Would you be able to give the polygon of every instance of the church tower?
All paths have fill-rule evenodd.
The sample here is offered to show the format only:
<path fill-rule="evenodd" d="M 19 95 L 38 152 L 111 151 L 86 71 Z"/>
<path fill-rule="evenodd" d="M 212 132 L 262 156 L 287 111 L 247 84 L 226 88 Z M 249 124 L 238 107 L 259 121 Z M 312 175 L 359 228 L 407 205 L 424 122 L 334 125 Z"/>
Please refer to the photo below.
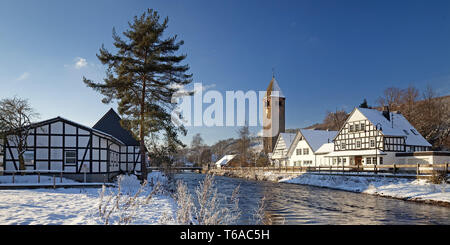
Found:
<path fill-rule="evenodd" d="M 274 76 L 273 76 L 267 89 L 263 102 L 264 107 L 263 110 L 263 140 L 264 152 L 267 154 L 272 153 L 279 134 L 285 132 L 285 98 Z"/>

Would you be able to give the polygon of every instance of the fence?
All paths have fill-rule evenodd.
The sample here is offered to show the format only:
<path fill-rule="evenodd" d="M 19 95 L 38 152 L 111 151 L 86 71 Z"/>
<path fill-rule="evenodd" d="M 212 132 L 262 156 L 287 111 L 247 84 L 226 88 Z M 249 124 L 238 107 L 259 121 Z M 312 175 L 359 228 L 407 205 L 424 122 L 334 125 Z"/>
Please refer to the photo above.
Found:
<path fill-rule="evenodd" d="M 394 175 L 401 173 L 409 173 L 413 172 L 417 175 L 431 174 L 435 171 L 441 171 L 447 174 L 449 171 L 449 163 L 443 164 L 408 164 L 376 165 L 363 165 L 325 166 L 313 166 L 309 167 L 301 166 L 294 166 L 272 167 L 226 167 L 223 169 L 234 171 L 262 171 L 267 172 L 269 171 L 277 173 L 291 173 L 314 172 L 325 172 L 333 173 L 337 172 L 348 173 L 372 173 L 376 174 L 381 173 L 391 173 Z"/>
<path fill-rule="evenodd" d="M 37 172 L 38 178 L 37 182 L 40 183 L 40 180 L 41 174 L 53 174 L 53 183 L 55 186 L 56 182 L 56 175 L 59 174 L 60 179 L 60 183 L 64 182 L 63 181 L 63 171 L 47 170 L 18 170 L 16 171 L 4 171 L 4 173 L 13 175 L 12 176 L 12 182 L 14 185 L 15 181 L 15 176 L 18 174 L 22 175 L 27 174 L 36 174 Z"/>

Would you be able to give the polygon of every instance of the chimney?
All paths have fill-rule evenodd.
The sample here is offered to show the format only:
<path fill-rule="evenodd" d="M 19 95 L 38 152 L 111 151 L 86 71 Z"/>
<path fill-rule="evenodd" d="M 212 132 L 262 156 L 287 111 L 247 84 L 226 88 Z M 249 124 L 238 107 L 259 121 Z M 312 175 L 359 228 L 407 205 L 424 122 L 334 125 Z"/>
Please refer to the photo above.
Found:
<path fill-rule="evenodd" d="M 390 115 L 389 106 L 383 106 L 383 110 L 382 113 L 385 118 L 389 121 L 390 121 Z"/>

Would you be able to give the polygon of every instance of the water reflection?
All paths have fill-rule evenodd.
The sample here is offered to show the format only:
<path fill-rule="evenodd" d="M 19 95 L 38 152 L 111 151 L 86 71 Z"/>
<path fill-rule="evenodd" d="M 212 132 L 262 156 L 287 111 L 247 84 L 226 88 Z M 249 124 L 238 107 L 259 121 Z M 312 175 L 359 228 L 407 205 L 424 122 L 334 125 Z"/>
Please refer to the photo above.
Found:
<path fill-rule="evenodd" d="M 239 206 L 243 212 L 238 224 L 255 224 L 255 219 L 254 215 L 261 199 L 265 196 L 265 213 L 273 220 L 274 224 L 348 224 L 357 225 L 380 224 L 450 224 L 450 208 L 430 205 L 368 195 L 308 186 L 278 183 L 250 181 L 217 176 L 215 180 L 219 193 L 230 196 L 236 186 L 240 185 Z M 192 192 L 205 175 L 185 173 L 179 174 L 175 178 L 184 180 Z"/>

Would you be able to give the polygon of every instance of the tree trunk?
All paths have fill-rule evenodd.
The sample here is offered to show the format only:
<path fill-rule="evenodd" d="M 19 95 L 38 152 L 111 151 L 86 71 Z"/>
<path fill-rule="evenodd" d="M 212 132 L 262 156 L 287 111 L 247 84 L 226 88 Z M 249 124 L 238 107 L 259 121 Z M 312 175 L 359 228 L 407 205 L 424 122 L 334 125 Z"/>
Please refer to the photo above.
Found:
<path fill-rule="evenodd" d="M 140 123 L 140 145 L 141 165 L 141 181 L 143 181 L 147 180 L 147 169 L 145 155 L 145 148 L 146 150 L 144 138 L 145 137 L 144 126 L 144 120 L 145 96 L 145 92 L 146 82 L 144 77 L 143 79 L 143 85 L 141 103 Z"/>
<path fill-rule="evenodd" d="M 16 141 L 18 142 L 17 148 L 19 163 L 19 170 L 25 170 L 25 165 L 24 156 L 24 146 L 21 140 Z M 22 137 L 22 135 L 20 134 L 16 137 Z M 23 172 L 22 175 L 24 174 Z"/>

